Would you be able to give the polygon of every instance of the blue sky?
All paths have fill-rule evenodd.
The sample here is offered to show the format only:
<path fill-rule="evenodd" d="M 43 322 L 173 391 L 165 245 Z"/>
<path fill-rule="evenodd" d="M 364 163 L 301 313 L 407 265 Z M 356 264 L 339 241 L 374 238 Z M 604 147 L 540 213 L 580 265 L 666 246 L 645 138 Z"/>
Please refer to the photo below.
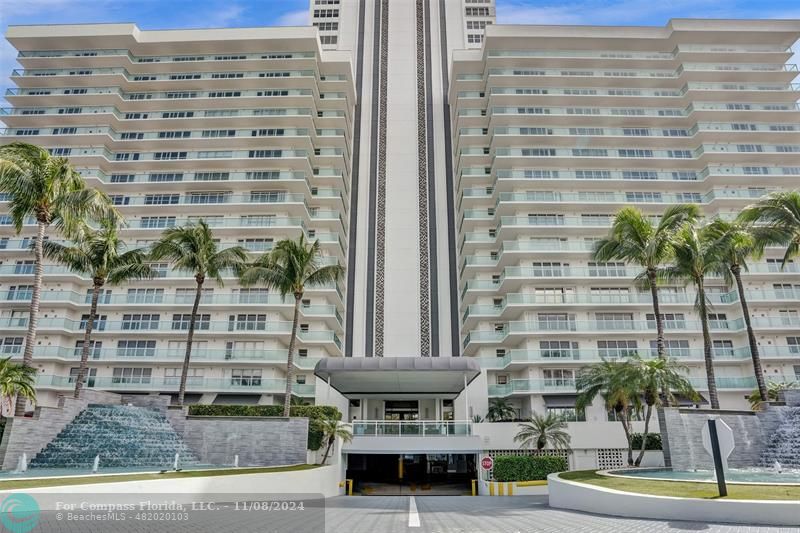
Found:
<path fill-rule="evenodd" d="M 0 0 L 0 30 L 4 35 L 8 25 L 104 22 L 134 22 L 142 29 L 186 28 L 195 27 L 232 27 L 274 25 L 303 25 L 308 23 L 308 0 Z M 663 25 L 669 18 L 684 17 L 745 18 L 800 18 L 800 0 L 533 0 L 497 0 L 498 23 L 556 24 Z M 0 43 L 0 77 L 3 87 L 11 86 L 7 76 L 17 66 L 14 49 L 3 39 Z"/>

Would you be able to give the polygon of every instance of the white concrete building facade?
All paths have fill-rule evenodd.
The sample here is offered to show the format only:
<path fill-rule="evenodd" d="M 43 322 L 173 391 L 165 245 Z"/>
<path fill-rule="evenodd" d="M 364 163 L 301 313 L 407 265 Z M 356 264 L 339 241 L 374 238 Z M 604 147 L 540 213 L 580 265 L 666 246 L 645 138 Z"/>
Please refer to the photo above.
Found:
<path fill-rule="evenodd" d="M 510 400 L 519 419 L 550 410 L 567 416 L 576 445 L 573 467 L 616 465 L 624 439 L 601 405 L 576 412 L 574 375 L 581 367 L 634 352 L 649 356 L 656 332 L 649 297 L 633 284 L 634 266 L 591 261 L 592 243 L 606 234 L 615 211 L 633 204 L 656 218 L 670 203 L 698 203 L 706 216 L 731 216 L 770 191 L 796 188 L 800 179 L 800 117 L 791 48 L 800 35 L 800 21 L 672 21 L 665 27 L 496 26 L 493 0 L 311 0 L 308 27 L 143 31 L 130 24 L 10 27 L 8 36 L 24 69 L 12 74 L 3 142 L 28 141 L 70 158 L 91 185 L 109 193 L 130 222 L 124 236 L 132 246 L 148 246 L 164 228 L 206 219 L 223 244 L 240 244 L 259 254 L 279 239 L 302 235 L 322 242 L 326 260 L 346 265 L 347 277 L 339 286 L 309 290 L 302 311 L 295 396 L 338 405 L 359 430 L 349 453 L 369 456 L 381 449 L 412 453 L 427 446 L 455 456 L 515 449 L 515 425 L 475 423 L 495 397 Z M 188 390 L 191 403 L 279 403 L 283 389 L 292 305 L 266 289 L 242 289 L 231 276 L 204 299 Z M 102 390 L 171 394 L 176 390 L 194 279 L 160 264 L 162 278 L 106 289 L 87 385 Z M 796 381 L 800 372 L 800 271 L 794 263 L 780 270 L 781 250 L 771 249 L 744 277 L 767 380 Z M 72 389 L 90 281 L 48 264 L 35 356 L 42 402 Z M 723 407 L 743 408 L 754 381 L 737 292 L 720 279 L 709 280 L 717 382 Z M 6 216 L 0 219 L 0 352 L 20 356 L 30 290 L 32 225 L 17 237 Z M 351 358 L 469 358 L 469 364 L 437 369 L 450 374 L 437 391 L 434 368 L 398 363 L 397 375 L 428 384 L 415 391 L 387 378 L 338 387 L 316 364 Z M 691 289 L 677 284 L 661 288 L 670 354 L 687 363 L 697 390 L 705 391 L 701 339 Z M 414 438 L 376 444 L 373 438 L 398 438 L 404 426 Z M 458 438 L 416 441 L 427 434 Z"/>

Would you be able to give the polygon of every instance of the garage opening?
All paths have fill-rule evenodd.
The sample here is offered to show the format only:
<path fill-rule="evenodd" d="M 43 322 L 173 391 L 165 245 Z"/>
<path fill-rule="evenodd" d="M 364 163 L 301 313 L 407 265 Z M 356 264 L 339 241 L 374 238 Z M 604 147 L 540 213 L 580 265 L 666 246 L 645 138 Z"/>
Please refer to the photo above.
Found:
<path fill-rule="evenodd" d="M 347 479 L 353 479 L 353 492 L 363 495 L 471 495 L 471 480 L 476 478 L 476 454 L 347 454 Z"/>

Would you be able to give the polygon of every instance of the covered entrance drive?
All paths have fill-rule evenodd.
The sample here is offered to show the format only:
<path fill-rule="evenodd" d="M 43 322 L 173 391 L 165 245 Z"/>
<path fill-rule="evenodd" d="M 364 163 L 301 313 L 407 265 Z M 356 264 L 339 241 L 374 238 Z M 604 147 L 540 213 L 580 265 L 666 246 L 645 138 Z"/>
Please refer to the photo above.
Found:
<path fill-rule="evenodd" d="M 475 454 L 347 454 L 347 479 L 354 479 L 354 490 L 363 495 L 468 495 L 471 490 L 471 481 L 476 475 Z"/>
<path fill-rule="evenodd" d="M 353 439 L 342 449 L 347 465 L 347 477 L 354 480 L 354 490 L 363 494 L 386 495 L 390 494 L 447 495 L 469 494 L 476 474 L 476 461 L 481 449 L 480 439 L 472 433 L 472 422 L 465 419 L 469 409 L 468 395 L 463 393 L 469 383 L 481 373 L 476 361 L 464 358 L 408 358 L 371 358 L 323 359 L 316 365 L 315 374 L 351 401 L 346 418 L 352 423 Z"/>

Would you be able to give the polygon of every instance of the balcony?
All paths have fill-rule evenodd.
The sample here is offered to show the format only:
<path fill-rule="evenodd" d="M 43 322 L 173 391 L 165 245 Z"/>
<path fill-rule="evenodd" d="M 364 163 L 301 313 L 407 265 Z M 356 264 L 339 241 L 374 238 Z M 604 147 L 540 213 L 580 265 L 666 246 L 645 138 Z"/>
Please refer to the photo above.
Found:
<path fill-rule="evenodd" d="M 232 378 L 190 378 L 187 382 L 187 392 L 226 392 L 269 394 L 281 394 L 285 392 L 286 383 L 284 379 L 270 378 L 250 378 L 238 381 Z M 139 377 L 134 378 L 120 377 L 95 377 L 89 376 L 86 382 L 87 388 L 111 391 L 177 392 L 179 385 L 179 380 L 175 378 Z M 70 376 L 41 374 L 37 376 L 36 387 L 42 389 L 69 390 L 74 389 L 75 383 L 74 378 Z M 303 397 L 313 396 L 315 388 L 314 384 L 294 384 L 292 388 L 293 395 Z"/>
<path fill-rule="evenodd" d="M 363 420 L 352 422 L 353 437 L 352 442 L 344 444 L 343 451 L 347 453 L 464 453 L 479 452 L 481 448 L 481 439 L 472 433 L 472 422 L 466 421 L 424 420 L 404 421 Z"/>

